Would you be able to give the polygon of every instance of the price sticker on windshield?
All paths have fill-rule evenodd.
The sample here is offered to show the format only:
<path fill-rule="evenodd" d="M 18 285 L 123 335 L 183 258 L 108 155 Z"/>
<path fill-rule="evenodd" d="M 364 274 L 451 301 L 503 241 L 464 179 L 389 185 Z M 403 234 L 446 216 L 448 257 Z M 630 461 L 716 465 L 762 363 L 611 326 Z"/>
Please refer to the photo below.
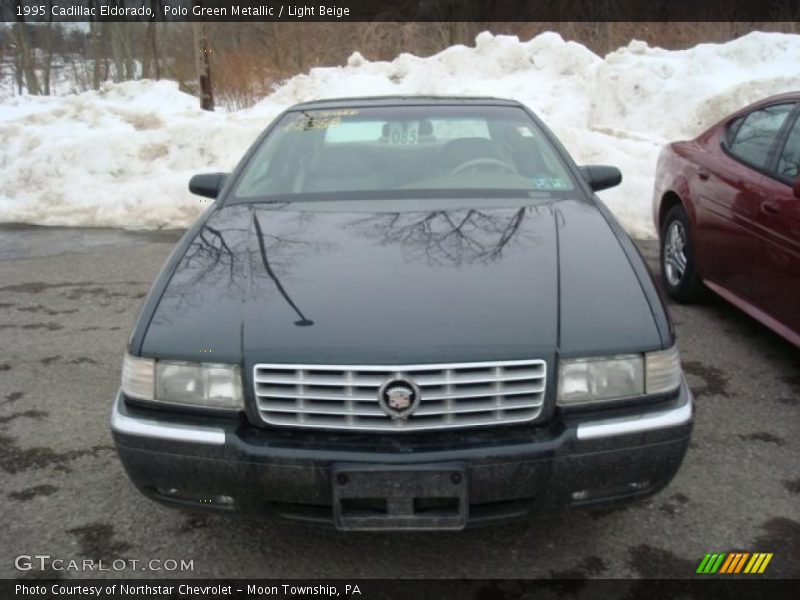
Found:
<path fill-rule="evenodd" d="M 419 127 L 417 122 L 393 122 L 388 124 L 388 140 L 391 145 L 410 145 L 418 143 L 418 131 Z"/>

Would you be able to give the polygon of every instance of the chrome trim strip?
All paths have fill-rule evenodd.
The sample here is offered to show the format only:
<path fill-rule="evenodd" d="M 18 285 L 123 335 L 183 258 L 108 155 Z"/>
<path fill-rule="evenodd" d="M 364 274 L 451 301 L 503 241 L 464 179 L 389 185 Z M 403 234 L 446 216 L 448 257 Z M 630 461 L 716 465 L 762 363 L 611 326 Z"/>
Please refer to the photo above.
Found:
<path fill-rule="evenodd" d="M 595 439 L 669 428 L 687 424 L 692 420 L 693 412 L 693 399 L 690 391 L 684 381 L 687 401 L 682 405 L 676 408 L 658 412 L 588 422 L 579 424 L 577 428 L 577 439 L 582 440 Z"/>
<path fill-rule="evenodd" d="M 111 427 L 113 431 L 121 434 L 173 441 L 219 445 L 225 445 L 225 431 L 219 428 L 167 423 L 155 420 L 130 417 L 120 412 L 120 405 L 123 401 L 121 393 L 119 393 L 114 403 L 111 418 Z"/>
<path fill-rule="evenodd" d="M 281 370 L 311 370 L 334 371 L 423 371 L 437 371 L 449 369 L 461 369 L 522 366 L 545 367 L 545 361 L 538 359 L 530 359 L 526 360 L 495 361 L 481 362 L 445 363 L 406 364 L 382 365 L 362 365 L 358 364 L 340 365 L 314 364 L 316 365 L 288 363 L 259 363 L 255 366 L 259 368 Z"/>
<path fill-rule="evenodd" d="M 536 374 L 532 375 L 513 375 L 502 377 L 478 377 L 460 379 L 456 381 L 447 379 L 415 380 L 416 384 L 422 387 L 435 386 L 433 387 L 443 386 L 449 383 L 455 383 L 463 385 L 484 383 L 507 382 L 512 384 L 537 378 L 541 379 L 544 374 Z M 255 384 L 270 385 L 296 385 L 299 379 L 290 377 L 282 378 L 276 377 L 266 378 L 262 375 L 254 374 L 254 380 Z M 310 386 L 334 387 L 346 383 L 340 378 L 322 379 L 302 379 L 302 385 Z M 365 387 L 373 387 L 378 388 L 385 382 L 385 378 L 373 380 L 365 380 L 358 385 Z M 404 373 L 414 373 L 413 369 L 390 367 L 384 371 L 396 371 Z M 359 371 L 359 369 L 354 369 L 349 372 Z M 258 365 L 259 368 L 264 368 L 264 365 Z"/>
<path fill-rule="evenodd" d="M 472 427 L 497 426 L 530 422 L 536 418 L 538 415 L 526 416 L 522 418 L 508 418 L 501 421 L 466 421 L 441 425 L 425 425 L 414 427 L 400 425 L 397 429 L 381 428 L 369 425 L 357 426 L 348 426 L 299 423 L 295 421 L 279 421 L 275 419 L 268 420 L 262 416 L 263 421 L 270 425 L 285 427 L 322 429 L 346 431 L 367 431 L 375 433 L 413 432 L 436 431 Z"/>

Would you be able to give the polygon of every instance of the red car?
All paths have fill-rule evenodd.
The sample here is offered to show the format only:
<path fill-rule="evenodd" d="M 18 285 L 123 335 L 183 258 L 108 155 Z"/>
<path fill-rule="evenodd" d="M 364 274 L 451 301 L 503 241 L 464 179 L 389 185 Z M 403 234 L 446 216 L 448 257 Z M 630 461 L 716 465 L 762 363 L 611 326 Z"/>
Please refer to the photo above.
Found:
<path fill-rule="evenodd" d="M 660 240 L 662 280 L 668 295 L 682 303 L 693 300 L 703 284 L 795 345 L 800 346 L 800 92 L 771 97 L 751 105 L 726 118 L 694 140 L 672 143 L 663 149 L 658 160 L 654 197 L 654 217 Z"/>

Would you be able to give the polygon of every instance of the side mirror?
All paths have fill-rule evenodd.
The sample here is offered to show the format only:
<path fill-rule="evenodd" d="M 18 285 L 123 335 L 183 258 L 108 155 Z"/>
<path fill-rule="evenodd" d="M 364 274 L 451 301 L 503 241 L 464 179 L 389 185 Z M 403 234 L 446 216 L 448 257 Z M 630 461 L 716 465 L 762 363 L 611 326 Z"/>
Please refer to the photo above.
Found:
<path fill-rule="evenodd" d="M 191 193 L 201 196 L 216 199 L 228 176 L 228 173 L 213 173 L 209 174 L 199 174 L 192 177 L 189 183 L 189 189 Z"/>
<path fill-rule="evenodd" d="M 598 191 L 610 188 L 619 185 L 622 180 L 622 175 L 619 169 L 613 166 L 595 165 L 587 165 L 578 167 L 583 176 L 590 186 L 593 191 Z"/>
<path fill-rule="evenodd" d="M 793 192 L 795 197 L 799 199 L 800 199 L 800 176 L 798 176 L 794 181 L 793 188 Z"/>

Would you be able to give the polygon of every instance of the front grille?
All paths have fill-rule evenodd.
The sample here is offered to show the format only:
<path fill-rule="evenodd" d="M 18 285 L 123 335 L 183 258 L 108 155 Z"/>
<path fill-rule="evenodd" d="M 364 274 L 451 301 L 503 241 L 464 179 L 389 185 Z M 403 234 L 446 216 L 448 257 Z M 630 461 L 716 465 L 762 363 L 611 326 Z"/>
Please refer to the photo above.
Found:
<path fill-rule="evenodd" d="M 542 409 L 546 387 L 546 364 L 541 360 L 395 366 L 259 364 L 254 367 L 254 386 L 259 413 L 266 423 L 281 426 L 391 432 L 507 424 L 531 421 L 539 415 Z M 408 418 L 395 418 L 379 399 L 380 387 L 392 379 L 416 383 L 420 396 L 418 405 Z"/>

